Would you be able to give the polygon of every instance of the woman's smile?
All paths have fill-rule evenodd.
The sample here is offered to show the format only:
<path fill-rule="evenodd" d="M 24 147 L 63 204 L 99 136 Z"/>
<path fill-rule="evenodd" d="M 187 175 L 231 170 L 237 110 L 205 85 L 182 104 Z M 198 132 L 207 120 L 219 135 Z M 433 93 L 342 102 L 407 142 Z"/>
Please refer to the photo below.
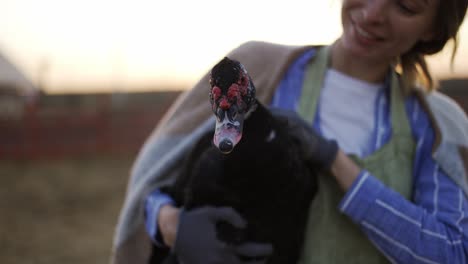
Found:
<path fill-rule="evenodd" d="M 365 29 L 356 23 L 356 22 L 352 21 L 353 34 L 357 42 L 364 46 L 370 46 L 378 44 L 383 42 L 385 40 L 381 36 L 370 31 Z"/>

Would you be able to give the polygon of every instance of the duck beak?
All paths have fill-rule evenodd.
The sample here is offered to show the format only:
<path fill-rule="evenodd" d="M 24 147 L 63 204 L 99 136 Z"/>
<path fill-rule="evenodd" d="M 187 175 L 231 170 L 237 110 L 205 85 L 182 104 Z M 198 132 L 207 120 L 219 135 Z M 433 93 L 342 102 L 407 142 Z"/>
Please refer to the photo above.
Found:
<path fill-rule="evenodd" d="M 234 118 L 229 118 L 227 112 L 228 111 L 223 111 L 224 116 L 221 118 L 218 117 L 216 121 L 215 132 L 213 140 L 214 145 L 224 154 L 229 154 L 234 148 L 238 144 L 242 137 L 243 124 L 244 120 L 243 115 L 239 114 Z"/>

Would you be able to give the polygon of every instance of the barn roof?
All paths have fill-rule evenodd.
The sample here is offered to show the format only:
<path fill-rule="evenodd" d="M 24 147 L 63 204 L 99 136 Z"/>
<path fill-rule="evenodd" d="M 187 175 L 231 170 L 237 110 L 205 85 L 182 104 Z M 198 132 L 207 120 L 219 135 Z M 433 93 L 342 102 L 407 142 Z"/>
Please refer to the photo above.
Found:
<path fill-rule="evenodd" d="M 15 92 L 20 95 L 26 95 L 33 94 L 38 92 L 38 88 L 11 62 L 7 57 L 0 53 L 0 93 L 5 92 L 10 93 L 14 91 Z"/>

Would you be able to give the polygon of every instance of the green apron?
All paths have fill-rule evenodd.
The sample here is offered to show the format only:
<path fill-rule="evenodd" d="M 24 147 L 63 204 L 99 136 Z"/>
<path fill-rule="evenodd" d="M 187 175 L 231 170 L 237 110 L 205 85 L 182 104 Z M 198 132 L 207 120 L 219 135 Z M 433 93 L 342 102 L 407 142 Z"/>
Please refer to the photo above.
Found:
<path fill-rule="evenodd" d="M 357 263 L 390 263 L 367 238 L 358 225 L 354 223 L 345 215 L 339 211 L 338 206 L 344 195 L 332 175 L 324 174 L 319 176 L 319 189 L 316 197 L 310 207 L 302 256 L 299 262 L 301 264 L 311 264 L 316 263 L 327 264 L 344 263 L 348 264 Z M 415 143 L 412 137 L 411 129 L 406 115 L 403 96 L 400 89 L 396 73 L 392 73 L 391 86 L 390 110 L 392 126 L 392 137 L 389 142 L 369 156 L 363 159 L 353 155 L 349 155 L 360 167 L 364 168 L 381 181 L 387 186 L 401 194 L 405 198 L 410 199 L 412 191 L 412 174 Z M 328 64 L 330 47 L 324 47 L 319 49 L 306 70 L 300 104 L 299 112 L 302 117 L 312 123 L 314 118 L 320 91 Z"/>

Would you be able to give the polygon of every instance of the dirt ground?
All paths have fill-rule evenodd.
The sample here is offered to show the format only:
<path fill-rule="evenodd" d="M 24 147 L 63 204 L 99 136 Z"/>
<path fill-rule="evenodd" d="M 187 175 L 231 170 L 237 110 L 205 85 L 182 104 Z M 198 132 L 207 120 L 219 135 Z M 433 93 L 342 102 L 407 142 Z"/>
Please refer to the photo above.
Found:
<path fill-rule="evenodd" d="M 34 263 L 41 264 L 108 263 L 114 229 L 124 197 L 125 187 L 130 169 L 134 156 L 120 157 L 94 157 L 78 159 L 70 159 L 58 161 L 0 161 L 0 263 L 5 264 L 19 263 L 24 264 Z"/>

